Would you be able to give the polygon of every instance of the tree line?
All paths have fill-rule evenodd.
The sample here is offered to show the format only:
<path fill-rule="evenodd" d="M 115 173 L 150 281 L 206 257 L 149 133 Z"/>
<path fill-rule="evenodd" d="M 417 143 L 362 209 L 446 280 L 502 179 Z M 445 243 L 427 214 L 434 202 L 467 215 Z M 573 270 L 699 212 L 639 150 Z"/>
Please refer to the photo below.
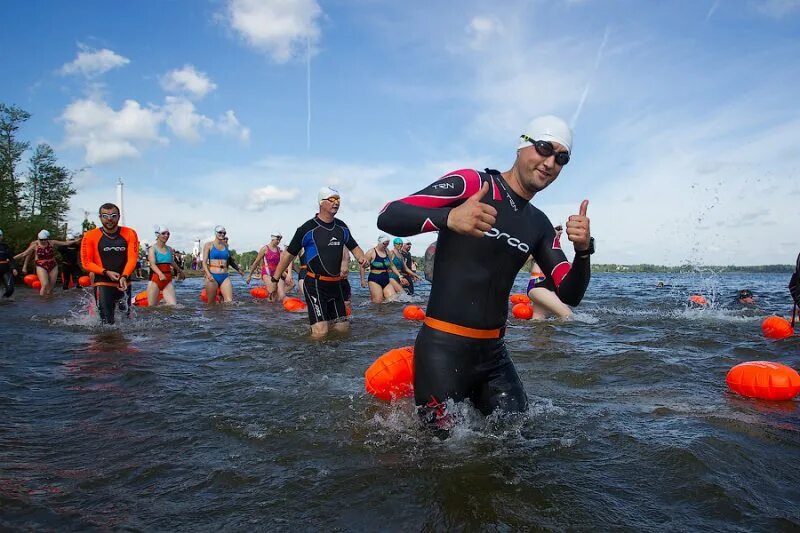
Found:
<path fill-rule="evenodd" d="M 64 238 L 70 199 L 76 192 L 73 186 L 74 171 L 59 164 L 54 149 L 46 143 L 39 143 L 31 151 L 31 143 L 20 138 L 20 129 L 31 116 L 28 112 L 14 105 L 6 105 L 0 101 L 0 228 L 4 233 L 4 239 L 13 250 L 20 251 L 30 243 L 41 229 L 47 229 L 53 238 Z M 23 158 L 28 153 L 27 166 L 23 165 Z"/>

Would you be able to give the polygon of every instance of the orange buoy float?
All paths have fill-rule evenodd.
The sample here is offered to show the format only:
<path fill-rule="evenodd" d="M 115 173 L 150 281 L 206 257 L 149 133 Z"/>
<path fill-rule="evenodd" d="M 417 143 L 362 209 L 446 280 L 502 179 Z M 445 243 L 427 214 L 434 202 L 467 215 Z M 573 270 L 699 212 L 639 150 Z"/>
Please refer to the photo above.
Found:
<path fill-rule="evenodd" d="M 533 315 L 533 310 L 532 306 L 528 303 L 517 303 L 512 308 L 512 313 L 515 318 L 526 320 L 530 320 Z"/>
<path fill-rule="evenodd" d="M 25 285 L 31 286 L 33 282 L 38 280 L 38 278 L 36 274 L 28 274 L 23 277 L 23 281 Z"/>
<path fill-rule="evenodd" d="M 365 372 L 365 388 L 368 393 L 384 401 L 390 401 L 395 398 L 405 398 L 413 395 L 414 368 L 414 346 L 406 346 L 399 348 L 393 349 L 380 356 Z"/>
<path fill-rule="evenodd" d="M 147 292 L 146 290 L 138 293 L 134 296 L 134 300 L 133 304 L 140 307 L 149 307 L 148 301 Z M 159 291 L 157 304 L 163 299 L 163 292 Z"/>
<path fill-rule="evenodd" d="M 267 298 L 269 294 L 268 290 L 264 287 L 260 287 L 255 287 L 250 290 L 250 294 L 255 298 L 262 299 Z"/>
<path fill-rule="evenodd" d="M 414 305 L 408 305 L 404 307 L 402 314 L 404 318 L 408 320 L 424 320 L 426 316 L 424 310 L 418 306 Z"/>
<path fill-rule="evenodd" d="M 352 314 L 352 309 L 350 305 L 346 305 L 345 308 L 346 312 L 346 316 L 351 316 Z"/>
<path fill-rule="evenodd" d="M 510 302 L 515 305 L 521 303 L 530 304 L 531 302 L 530 298 L 526 294 L 520 293 L 517 293 L 510 295 Z"/>
<path fill-rule="evenodd" d="M 750 361 L 734 366 L 728 373 L 726 379 L 727 385 L 735 392 L 743 396 L 776 401 L 789 400 L 795 397 L 800 391 L 800 374 L 792 368 L 782 364 L 765 361 Z"/>
<path fill-rule="evenodd" d="M 208 303 L 208 299 L 207 290 L 208 289 L 204 288 L 201 291 L 199 296 L 201 301 Z M 217 291 L 215 300 L 217 304 L 221 302 L 221 295 L 220 291 Z"/>
<path fill-rule="evenodd" d="M 793 335 L 794 331 L 790 322 L 783 317 L 775 316 L 770 316 L 763 321 L 761 327 L 763 333 L 767 338 L 776 339 L 781 339 L 789 337 Z"/>
<path fill-rule="evenodd" d="M 91 283 L 89 276 L 80 276 L 78 279 L 78 285 L 82 287 L 86 287 L 90 285 Z"/>
<path fill-rule="evenodd" d="M 307 304 L 298 298 L 294 297 L 288 297 L 284 299 L 283 304 L 284 309 L 289 312 L 304 312 L 307 308 Z"/>
<path fill-rule="evenodd" d="M 690 302 L 700 306 L 704 306 L 708 305 L 708 303 L 707 299 L 703 296 L 698 294 L 694 294 L 689 297 Z"/>
<path fill-rule="evenodd" d="M 33 289 L 41 289 L 42 285 L 40 281 L 37 279 L 30 284 L 30 287 Z"/>

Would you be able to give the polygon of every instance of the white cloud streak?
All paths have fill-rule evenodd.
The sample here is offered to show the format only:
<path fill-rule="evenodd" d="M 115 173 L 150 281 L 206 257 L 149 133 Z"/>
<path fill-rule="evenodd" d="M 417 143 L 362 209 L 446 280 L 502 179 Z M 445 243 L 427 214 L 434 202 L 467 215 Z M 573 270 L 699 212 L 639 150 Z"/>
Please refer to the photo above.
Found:
<path fill-rule="evenodd" d="M 160 78 L 160 82 L 165 91 L 175 94 L 182 95 L 195 100 L 199 100 L 205 97 L 209 93 L 214 91 L 218 86 L 203 72 L 197 71 L 193 65 L 187 64 L 183 68 L 171 70 Z"/>
<path fill-rule="evenodd" d="M 64 75 L 71 75 L 80 74 L 86 77 L 92 77 L 100 75 L 110 70 L 124 66 L 131 62 L 130 60 L 108 49 L 94 50 L 79 44 L 80 49 L 75 60 L 62 66 L 59 72 Z"/>

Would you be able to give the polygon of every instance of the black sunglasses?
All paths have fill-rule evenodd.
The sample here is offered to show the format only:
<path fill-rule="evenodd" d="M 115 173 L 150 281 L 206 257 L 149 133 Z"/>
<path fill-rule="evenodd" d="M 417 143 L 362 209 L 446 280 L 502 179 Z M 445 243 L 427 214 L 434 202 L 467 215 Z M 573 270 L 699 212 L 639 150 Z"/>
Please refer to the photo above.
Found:
<path fill-rule="evenodd" d="M 563 166 L 569 162 L 570 158 L 570 155 L 568 151 L 556 152 L 552 143 L 548 141 L 538 140 L 534 140 L 526 135 L 522 135 L 521 138 L 527 142 L 532 143 L 537 153 L 541 156 L 546 158 L 551 156 L 555 156 L 555 161 L 558 165 Z"/>

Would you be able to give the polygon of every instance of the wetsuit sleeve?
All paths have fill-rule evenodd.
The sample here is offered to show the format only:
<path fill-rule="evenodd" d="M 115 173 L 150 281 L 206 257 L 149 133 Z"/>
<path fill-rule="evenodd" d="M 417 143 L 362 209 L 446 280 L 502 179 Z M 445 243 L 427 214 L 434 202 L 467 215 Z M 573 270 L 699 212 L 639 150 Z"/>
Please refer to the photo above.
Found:
<path fill-rule="evenodd" d="M 463 169 L 448 174 L 421 190 L 409 196 L 386 204 L 379 214 L 377 225 L 382 231 L 398 236 L 408 236 L 447 228 L 447 221 L 450 211 L 481 189 L 482 177 L 477 171 L 470 169 Z"/>
<path fill-rule="evenodd" d="M 588 286 L 590 278 L 590 262 L 588 257 L 583 259 L 576 257 L 572 265 L 568 262 L 550 222 L 546 220 L 546 228 L 545 235 L 537 242 L 533 252 L 536 262 L 540 267 L 542 272 L 551 280 L 561 301 L 572 306 L 577 306 L 582 299 Z"/>
<path fill-rule="evenodd" d="M 127 243 L 127 261 L 123 270 L 122 275 L 129 278 L 136 268 L 136 264 L 139 257 L 139 245 L 138 236 L 135 231 L 129 228 L 121 228 L 120 233 Z"/>
<path fill-rule="evenodd" d="M 302 224 L 296 231 L 290 243 L 286 249 L 291 255 L 296 256 L 298 255 L 303 245 L 302 241 L 303 237 L 306 232 L 306 224 Z"/>
<path fill-rule="evenodd" d="M 82 268 L 88 272 L 103 275 L 104 269 L 99 257 L 98 245 L 101 234 L 99 230 L 91 230 L 85 234 L 81 242 L 80 256 Z"/>
<path fill-rule="evenodd" d="M 237 271 L 241 270 L 240 269 L 233 257 L 233 255 L 229 255 L 228 263 Z"/>

